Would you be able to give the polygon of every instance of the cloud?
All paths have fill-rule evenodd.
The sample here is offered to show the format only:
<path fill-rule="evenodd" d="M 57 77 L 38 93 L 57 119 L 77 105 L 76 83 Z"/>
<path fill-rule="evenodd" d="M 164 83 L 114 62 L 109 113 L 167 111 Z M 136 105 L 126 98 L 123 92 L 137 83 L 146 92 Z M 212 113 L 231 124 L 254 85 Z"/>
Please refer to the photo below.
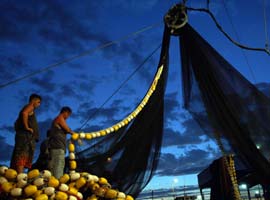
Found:
<path fill-rule="evenodd" d="M 165 118 L 167 122 L 172 121 L 179 121 L 179 123 L 181 119 L 179 115 L 179 110 L 183 110 L 180 107 L 180 101 L 177 95 L 177 92 L 173 92 L 173 93 L 166 94 L 165 99 Z"/>
<path fill-rule="evenodd" d="M 6 142 L 4 137 L 0 135 L 0 152 L 2 152 L 0 156 L 0 162 L 4 162 L 10 160 L 11 158 L 12 153 L 13 149 L 13 146 L 7 143 Z"/>
<path fill-rule="evenodd" d="M 192 149 L 194 150 L 187 151 L 184 155 L 177 157 L 173 154 L 169 153 L 162 154 L 160 158 L 156 175 L 161 176 L 174 176 L 186 174 L 194 174 L 198 173 L 208 166 L 213 160 L 213 157 L 216 158 L 221 155 L 214 151 L 211 156 L 210 158 L 209 153 L 210 152 L 199 149 Z"/>
<path fill-rule="evenodd" d="M 21 55 L 15 53 L 14 55 L 11 55 L 7 52 L 4 53 L 6 54 L 0 54 L 1 64 L 0 63 L 1 73 L 0 75 L 1 83 L 7 83 L 7 82 L 19 77 L 22 73 L 26 73 L 25 74 L 29 71 L 29 66 L 25 60 L 25 58 Z"/>
<path fill-rule="evenodd" d="M 40 136 L 40 142 L 42 142 L 47 136 L 47 129 L 48 131 L 51 127 L 52 122 L 54 117 L 57 117 L 55 116 L 50 117 L 52 118 L 48 118 L 42 121 L 38 121 Z"/>
<path fill-rule="evenodd" d="M 123 0 L 119 0 L 117 1 L 109 1 L 109 5 L 108 2 L 108 1 L 103 2 L 103 6 L 114 7 L 115 7 L 127 10 L 130 12 L 142 12 L 152 10 L 154 6 L 155 6 L 158 1 L 156 0 L 150 0 L 146 2 L 142 1 L 133 0 L 127 1 Z"/>
<path fill-rule="evenodd" d="M 61 2 L 55 1 L 48 1 L 40 3 L 31 2 L 19 3 L 14 4 L 8 1 L 4 1 L 0 6 L 1 10 L 5 10 L 5 14 L 0 14 L 0 26 L 9 27 L 0 31 L 0 40 L 4 41 L 6 46 L 12 45 L 17 46 L 19 42 L 24 43 L 20 48 L 28 48 L 19 54 L 23 63 L 17 63 L 15 68 L 9 68 L 2 73 L 3 77 L 11 79 L 18 77 L 15 72 L 19 72 L 18 70 L 26 69 L 31 72 L 29 66 L 25 67 L 26 63 L 34 64 L 29 58 L 21 56 L 28 51 L 32 51 L 37 59 L 56 60 L 65 59 L 74 55 L 78 55 L 82 52 L 93 49 L 99 45 L 112 41 L 112 32 L 104 31 L 101 24 L 97 30 L 95 27 L 99 20 L 108 19 L 108 13 L 99 12 L 105 8 L 100 5 L 108 6 L 108 2 L 102 1 L 97 4 L 93 2 L 87 2 L 83 4 L 77 3 L 63 6 Z M 152 37 L 145 37 L 142 39 L 136 39 L 116 45 L 102 49 L 103 55 L 106 60 L 107 56 L 111 62 L 111 57 L 121 56 L 121 58 L 126 57 L 129 61 L 124 65 L 134 68 L 138 67 L 146 57 L 144 48 L 149 48 L 149 44 L 152 44 Z M 46 91 L 52 90 L 55 86 L 49 80 L 46 85 L 44 82 L 48 78 L 48 74 L 41 77 L 35 77 L 31 79 L 35 86 L 41 87 Z M 152 79 L 153 74 L 147 70 L 141 70 L 137 73 L 142 80 L 147 80 Z M 133 4 L 144 6 L 150 7 L 155 4 L 155 0 L 144 4 Z M 133 3 L 119 4 L 118 9 L 124 9 L 125 5 L 130 8 Z M 11 54 L 4 54 L 9 59 L 13 59 L 17 57 Z M 148 64 L 153 65 L 153 60 L 149 60 Z M 10 73 L 10 69 L 14 69 L 14 73 Z M 110 23 L 107 21 L 101 21 L 105 24 Z M 80 8 L 80 12 L 76 11 Z M 115 6 L 115 1 L 112 5 Z"/>
<path fill-rule="evenodd" d="M 37 2 L 29 1 L 22 3 L 14 3 L 7 1 L 5 1 L 0 4 L 0 10 L 5 10 L 5 14 L 0 14 L 0 26 L 1 24 L 0 40 L 12 43 L 29 43 L 33 44 L 34 40 L 37 45 L 41 43 L 48 48 L 50 45 L 54 45 L 50 49 L 50 51 L 55 50 L 53 51 L 60 50 L 65 52 L 67 51 L 71 52 L 77 49 L 82 51 L 85 47 L 85 40 L 89 45 L 89 41 L 94 41 L 100 43 L 104 43 L 104 41 L 108 41 L 107 37 L 102 34 L 104 33 L 97 33 L 97 29 L 94 29 L 95 18 L 91 13 L 95 12 L 95 9 L 90 9 L 88 10 L 78 3 L 74 5 L 65 4 L 65 6 L 56 1 Z M 82 8 L 79 14 L 75 8 L 79 6 Z M 91 8 L 91 4 L 87 3 L 84 6 Z M 82 18 L 86 19 L 89 18 L 89 21 L 82 20 Z"/>
<path fill-rule="evenodd" d="M 0 131 L 1 130 L 4 132 L 14 133 L 14 127 L 12 126 L 2 125 L 4 126 L 0 127 Z"/>
<path fill-rule="evenodd" d="M 79 109 L 77 113 L 76 112 L 75 117 L 81 120 L 81 123 L 87 122 L 85 121 L 88 120 L 90 121 L 88 123 L 92 125 L 90 126 L 97 124 L 95 123 L 100 123 L 100 119 L 103 122 L 110 122 L 115 120 L 113 119 L 118 117 L 116 116 L 119 115 L 119 111 L 120 111 L 119 107 L 101 108 L 93 107 L 93 104 L 90 102 L 86 102 L 88 103 L 83 103 L 78 106 L 81 108 L 85 108 L 83 109 Z M 93 124 L 94 123 L 96 124 Z"/>
<path fill-rule="evenodd" d="M 31 79 L 31 83 L 33 86 L 37 86 L 40 89 L 45 92 L 51 92 L 55 90 L 56 86 L 54 82 L 52 80 L 54 73 L 53 71 L 49 71 L 45 73 L 38 77 L 37 76 L 32 78 Z"/>
<path fill-rule="evenodd" d="M 191 133 L 186 133 L 182 134 L 178 131 L 173 130 L 172 127 L 167 127 L 166 129 L 165 127 L 163 141 L 162 146 L 163 148 L 171 146 L 177 146 L 179 147 L 187 145 L 192 145 L 201 144 L 202 142 L 201 138 L 195 134 L 195 135 Z"/>

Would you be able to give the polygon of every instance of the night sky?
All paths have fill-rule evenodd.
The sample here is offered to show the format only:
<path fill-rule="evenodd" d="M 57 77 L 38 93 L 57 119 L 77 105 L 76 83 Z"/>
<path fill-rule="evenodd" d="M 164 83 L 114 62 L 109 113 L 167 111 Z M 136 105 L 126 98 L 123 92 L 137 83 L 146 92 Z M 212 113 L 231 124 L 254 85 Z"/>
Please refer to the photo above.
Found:
<path fill-rule="evenodd" d="M 145 60 L 161 43 L 164 25 L 163 18 L 169 9 L 180 1 L 166 0 L 135 0 L 63 1 L 58 0 L 44 1 L 23 1 L 1 0 L 0 5 L 0 83 L 1 107 L 0 124 L 0 163 L 8 165 L 14 143 L 14 135 L 13 124 L 22 106 L 26 104 L 31 93 L 39 93 L 43 98 L 41 106 L 36 111 L 41 134 L 40 142 L 45 138 L 47 130 L 62 106 L 70 106 L 74 112 L 67 122 L 73 130 L 81 130 L 85 132 L 96 131 L 111 126 L 122 119 L 135 109 L 137 105 L 144 96 L 154 76 L 158 64 L 160 51 L 156 51 L 153 56 L 142 65 Z M 147 188 L 170 187 L 174 184 L 181 185 L 197 184 L 196 174 L 206 167 L 221 154 L 213 139 L 209 138 L 190 117 L 189 113 L 183 109 L 181 75 L 181 70 L 178 39 L 174 37 L 171 40 L 169 74 L 165 99 L 165 126 L 162 150 L 158 171 Z M 250 47 L 263 48 L 268 40 L 266 36 L 270 30 L 269 1 L 265 6 L 263 0 L 246 1 L 242 0 L 210 0 L 210 8 L 217 20 L 226 32 L 235 40 Z M 231 42 L 218 30 L 213 21 L 205 12 L 188 12 L 189 22 L 214 48 L 250 81 L 255 84 L 268 88 L 270 69 L 269 65 L 270 57 L 264 52 L 242 50 Z M 196 8 L 206 8 L 206 1 L 200 0 L 188 0 L 186 6 Z M 36 156 L 40 153 L 37 146 Z M 264 19 L 264 8 L 267 14 Z"/>

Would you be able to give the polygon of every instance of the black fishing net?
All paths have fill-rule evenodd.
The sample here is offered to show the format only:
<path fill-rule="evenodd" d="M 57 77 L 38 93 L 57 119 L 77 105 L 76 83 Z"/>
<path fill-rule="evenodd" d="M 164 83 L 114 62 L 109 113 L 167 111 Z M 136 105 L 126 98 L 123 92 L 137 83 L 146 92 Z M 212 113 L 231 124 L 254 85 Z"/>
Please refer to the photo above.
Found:
<path fill-rule="evenodd" d="M 253 172 L 252 176 L 256 182 L 266 185 L 270 183 L 270 164 L 268 160 L 270 157 L 269 135 L 270 131 L 270 100 L 235 69 L 220 55 L 191 27 L 188 24 L 183 27 L 179 33 L 179 37 L 181 46 L 182 76 L 184 100 L 184 106 L 205 131 L 206 134 L 217 138 L 221 138 L 227 151 L 234 152 Z M 165 26 L 161 55 L 158 67 L 164 65 L 164 70 L 155 90 L 148 103 L 135 119 L 126 127 L 120 129 L 116 132 L 108 135 L 101 139 L 96 140 L 89 148 L 77 153 L 78 171 L 87 171 L 93 174 L 106 177 L 113 186 L 118 189 L 135 197 L 140 193 L 150 180 L 157 166 L 161 145 L 163 129 L 163 116 L 164 96 L 167 74 L 168 53 L 170 37 L 170 30 Z"/>
<path fill-rule="evenodd" d="M 182 74 L 184 101 L 184 105 L 205 131 L 209 135 L 223 138 L 227 141 L 233 152 L 239 156 L 241 160 L 252 168 L 258 183 L 265 184 L 270 184 L 270 165 L 269 161 L 270 155 L 270 99 L 260 91 L 244 77 L 211 46 L 188 24 L 182 30 L 180 36 L 182 68 Z"/>
<path fill-rule="evenodd" d="M 76 154 L 77 160 L 77 171 L 86 171 L 99 176 L 106 177 L 113 187 L 133 196 L 136 197 L 139 193 L 147 184 L 150 180 L 157 165 L 161 146 L 163 131 L 163 119 L 164 93 L 167 76 L 167 70 L 168 54 L 170 35 L 168 29 L 165 27 L 159 65 L 158 68 L 163 65 L 163 72 L 157 85 L 155 90 L 144 108 L 132 122 L 126 127 L 124 127 L 113 133 L 108 135 L 97 141 L 88 148 Z"/>

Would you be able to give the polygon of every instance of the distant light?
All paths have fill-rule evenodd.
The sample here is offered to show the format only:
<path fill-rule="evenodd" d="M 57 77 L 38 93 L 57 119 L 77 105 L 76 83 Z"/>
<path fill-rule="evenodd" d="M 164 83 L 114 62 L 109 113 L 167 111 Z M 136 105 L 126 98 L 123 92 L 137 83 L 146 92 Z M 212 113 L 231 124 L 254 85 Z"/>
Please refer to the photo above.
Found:
<path fill-rule="evenodd" d="M 259 191 L 257 190 L 256 189 L 255 194 L 259 194 Z"/>
<path fill-rule="evenodd" d="M 257 149 L 260 149 L 262 147 L 260 145 L 256 145 Z"/>
<path fill-rule="evenodd" d="M 202 200 L 202 199 L 201 195 L 198 195 L 196 199 L 197 200 Z"/>
<path fill-rule="evenodd" d="M 240 187 L 242 189 L 247 189 L 247 185 L 245 184 L 241 184 Z"/>
<path fill-rule="evenodd" d="M 178 179 L 176 178 L 174 178 L 173 181 L 174 183 L 178 183 Z"/>
<path fill-rule="evenodd" d="M 112 161 L 111 157 L 108 157 L 107 160 L 107 162 L 111 162 Z"/>

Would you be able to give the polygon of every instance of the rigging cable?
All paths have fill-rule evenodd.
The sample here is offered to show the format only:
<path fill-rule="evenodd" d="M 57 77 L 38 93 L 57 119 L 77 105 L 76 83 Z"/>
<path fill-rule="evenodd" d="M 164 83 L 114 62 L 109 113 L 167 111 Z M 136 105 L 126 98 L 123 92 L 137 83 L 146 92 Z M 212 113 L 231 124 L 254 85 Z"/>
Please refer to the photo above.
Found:
<path fill-rule="evenodd" d="M 263 4 L 264 18 L 264 23 L 265 37 L 265 48 L 269 50 L 269 41 L 268 37 L 267 24 L 266 8 L 266 2 L 267 1 L 263 0 Z"/>
<path fill-rule="evenodd" d="M 139 30 L 128 34 L 116 40 L 102 44 L 90 50 L 85 51 L 77 55 L 70 57 L 49 65 L 41 69 L 35 71 L 26 75 L 20 77 L 16 79 L 12 80 L 0 85 L 0 89 L 15 83 L 33 76 L 37 74 L 42 73 L 51 69 L 59 66 L 65 63 L 67 63 L 79 58 L 93 53 L 97 51 L 113 45 L 125 40 L 129 39 L 131 37 L 139 34 L 151 29 L 160 25 L 161 23 L 159 22 L 143 28 Z"/>
<path fill-rule="evenodd" d="M 237 33 L 236 29 L 232 21 L 232 19 L 230 15 L 229 16 L 229 12 L 228 9 L 224 0 L 222 2 L 224 7 L 229 20 L 233 30 L 235 34 L 238 41 L 240 42 L 240 38 L 238 34 Z M 254 82 L 255 83 L 257 82 L 253 71 L 248 59 L 246 54 L 245 51 L 244 52 L 242 48 L 240 49 L 243 51 L 241 51 L 244 57 L 246 62 L 251 75 Z"/>
<path fill-rule="evenodd" d="M 207 0 L 207 9 L 209 9 L 210 1 L 211 0 Z"/>
<path fill-rule="evenodd" d="M 248 50 L 261 51 L 266 52 L 269 56 L 270 54 L 270 50 L 265 48 L 255 48 L 246 46 L 239 43 L 232 39 L 223 29 L 220 24 L 219 24 L 215 18 L 215 17 L 212 12 L 208 9 L 204 8 L 195 8 L 187 7 L 186 6 L 187 10 L 196 11 L 204 12 L 210 15 L 210 16 L 216 25 L 217 27 L 226 37 L 228 39 L 237 46 L 244 49 Z"/>
<path fill-rule="evenodd" d="M 150 53 L 150 55 L 148 55 L 138 67 L 127 77 L 128 78 L 124 80 L 121 84 L 105 101 L 91 116 L 89 116 L 79 129 L 78 133 L 79 132 L 80 132 L 84 126 L 88 123 L 90 119 L 92 119 L 105 104 L 120 90 L 133 76 L 151 57 L 156 53 L 159 48 L 160 50 L 161 44 L 159 44 L 158 47 L 155 48 L 153 52 Z"/>

